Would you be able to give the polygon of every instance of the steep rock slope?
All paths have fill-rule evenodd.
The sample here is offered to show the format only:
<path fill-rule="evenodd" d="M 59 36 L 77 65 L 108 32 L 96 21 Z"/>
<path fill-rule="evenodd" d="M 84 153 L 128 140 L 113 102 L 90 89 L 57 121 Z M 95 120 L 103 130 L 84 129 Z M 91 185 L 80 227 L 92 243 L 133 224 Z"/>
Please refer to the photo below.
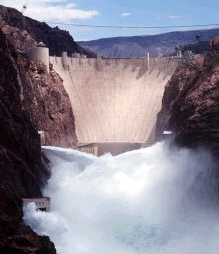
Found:
<path fill-rule="evenodd" d="M 0 30 L 0 177 L 0 253 L 18 253 L 22 254 L 29 253 L 42 254 L 46 253 L 51 254 L 56 254 L 54 244 L 50 242 L 49 238 L 44 236 L 39 236 L 23 223 L 22 219 L 21 198 L 28 197 L 42 197 L 41 188 L 50 174 L 41 157 L 40 140 L 36 131 L 30 121 L 29 117 L 22 104 L 22 88 L 14 58 L 16 54 L 7 42 L 3 33 Z"/>
<path fill-rule="evenodd" d="M 157 134 L 159 138 L 164 130 L 172 130 L 175 134 L 175 141 L 180 145 L 194 147 L 201 145 L 207 146 L 218 153 L 219 143 L 219 56 L 218 58 L 219 48 L 216 39 L 215 43 L 211 43 L 212 46 L 210 52 L 200 55 L 192 62 L 180 65 L 165 88 L 161 111 L 158 115 L 157 130 Z"/>
<path fill-rule="evenodd" d="M 23 85 L 23 93 L 24 99 L 23 104 L 29 113 L 31 121 L 35 129 L 45 132 L 45 139 L 46 145 L 50 145 L 64 147 L 69 147 L 74 145 L 77 141 L 75 129 L 74 117 L 68 95 L 63 86 L 62 81 L 58 74 L 51 68 L 49 73 L 47 72 L 44 64 L 24 61 L 20 57 L 19 64 L 20 73 Z"/>
<path fill-rule="evenodd" d="M 46 141 L 46 145 L 64 146 L 66 147 L 73 146 L 77 140 L 75 130 L 74 118 L 69 98 L 63 86 L 62 80 L 56 72 L 51 67 L 49 73 L 46 69 L 45 65 L 41 63 L 37 63 L 27 60 L 21 52 L 27 48 L 36 44 L 36 42 L 28 32 L 8 25 L 4 25 L 2 29 L 7 38 L 16 52 L 16 61 L 19 71 L 20 78 L 22 85 L 23 104 L 28 112 L 31 121 L 35 129 L 39 131 L 45 131 Z"/>
<path fill-rule="evenodd" d="M 23 16 L 20 12 L 13 8 L 8 8 L 0 5 L 0 24 L 8 25 L 19 28 L 20 30 L 24 30 L 28 32 L 33 38 L 37 42 L 44 42 L 50 49 L 50 54 L 60 56 L 62 52 L 66 51 L 70 55 L 75 52 L 77 52 L 88 56 L 89 57 L 96 57 L 96 54 L 85 49 L 78 45 L 73 39 L 71 35 L 67 31 L 61 30 L 58 27 L 52 28 L 45 23 L 40 22 L 27 17 Z"/>

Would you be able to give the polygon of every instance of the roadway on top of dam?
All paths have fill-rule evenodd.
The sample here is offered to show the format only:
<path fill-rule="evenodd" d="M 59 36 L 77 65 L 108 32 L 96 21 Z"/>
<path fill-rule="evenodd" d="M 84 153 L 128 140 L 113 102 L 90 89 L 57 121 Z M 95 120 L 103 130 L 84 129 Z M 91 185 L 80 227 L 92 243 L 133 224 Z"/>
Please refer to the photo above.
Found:
<path fill-rule="evenodd" d="M 162 99 L 165 86 L 175 70 L 177 63 L 166 58 L 154 59 L 86 59 L 54 57 L 50 57 L 50 62 L 63 80 L 64 86 L 69 96 L 75 118 L 76 132 L 79 143 L 110 142 L 126 142 L 153 143 L 155 140 L 155 130 L 157 114 L 161 108 Z"/>

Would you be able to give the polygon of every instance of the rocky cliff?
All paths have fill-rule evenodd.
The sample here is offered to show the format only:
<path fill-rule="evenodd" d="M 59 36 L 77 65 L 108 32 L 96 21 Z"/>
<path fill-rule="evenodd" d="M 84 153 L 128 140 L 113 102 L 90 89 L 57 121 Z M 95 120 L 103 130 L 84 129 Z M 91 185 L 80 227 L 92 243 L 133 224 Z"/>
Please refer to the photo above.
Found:
<path fill-rule="evenodd" d="M 32 124 L 36 130 L 45 132 L 46 142 L 47 145 L 63 146 L 67 147 L 72 146 L 77 142 L 75 131 L 74 117 L 68 95 L 65 90 L 61 79 L 57 73 L 52 69 L 52 65 L 48 73 L 44 64 L 30 61 L 21 52 L 30 47 L 36 44 L 36 42 L 30 34 L 23 30 L 7 25 L 3 25 L 2 30 L 8 39 L 15 55 L 14 57 L 19 75 L 21 85 L 23 106 L 28 112 Z"/>
<path fill-rule="evenodd" d="M 44 64 L 26 61 L 21 63 L 19 66 L 21 78 L 23 80 L 24 106 L 28 111 L 32 123 L 35 129 L 45 132 L 45 139 L 46 145 L 50 145 L 62 147 L 72 147 L 77 141 L 75 129 L 74 117 L 68 95 L 63 85 L 60 77 L 51 67 L 49 73 L 48 73 Z"/>
<path fill-rule="evenodd" d="M 29 115 L 22 102 L 24 98 L 23 95 L 22 84 L 20 79 L 16 62 L 16 53 L 6 39 L 4 35 L 0 30 L 0 177 L 0 253 L 18 253 L 23 254 L 27 253 L 50 254 L 56 253 L 55 247 L 50 241 L 48 237 L 43 236 L 39 236 L 23 223 L 22 218 L 21 198 L 30 197 L 42 197 L 41 188 L 50 174 L 41 157 L 41 152 L 39 135 L 30 120 Z"/>
<path fill-rule="evenodd" d="M 45 163 L 46 158 L 41 154 L 40 139 L 37 131 L 45 131 L 46 141 L 46 145 L 66 146 L 73 146 L 77 140 L 75 130 L 74 117 L 68 95 L 64 89 L 62 80 L 52 67 L 48 71 L 43 63 L 30 61 L 28 60 L 23 52 L 37 43 L 33 36 L 25 30 L 9 25 L 6 21 L 10 16 L 7 8 L 0 7 L 0 11 L 4 10 L 8 17 L 2 24 L 0 32 L 0 165 L 0 253 L 14 253 L 51 254 L 56 253 L 54 245 L 47 236 L 39 236 L 26 226 L 22 220 L 22 214 L 21 199 L 42 197 L 41 189 L 44 185 L 51 174 Z"/>
<path fill-rule="evenodd" d="M 46 44 L 50 49 L 50 54 L 52 55 L 61 56 L 61 53 L 65 51 L 68 52 L 69 56 L 73 53 L 77 52 L 86 55 L 89 57 L 95 58 L 96 54 L 85 49 L 80 46 L 75 42 L 71 36 L 68 31 L 60 30 L 58 27 L 52 28 L 45 23 L 40 22 L 24 16 L 20 12 L 13 8 L 3 7 L 5 6 L 0 5 L 0 22 L 1 26 L 6 25 L 12 26 L 17 28 L 30 34 L 37 43 L 42 42 Z M 23 47 L 21 43 L 21 45 L 16 45 L 19 49 Z"/>
<path fill-rule="evenodd" d="M 219 142 L 219 61 L 219 49 L 217 41 L 216 39 L 211 45 L 209 52 L 203 54 L 198 56 L 194 59 L 181 63 L 167 85 L 164 93 L 161 112 L 158 114 L 157 131 L 159 138 L 164 130 L 172 130 L 175 135 L 175 140 L 178 144 L 191 147 L 206 146 L 218 154 Z"/>

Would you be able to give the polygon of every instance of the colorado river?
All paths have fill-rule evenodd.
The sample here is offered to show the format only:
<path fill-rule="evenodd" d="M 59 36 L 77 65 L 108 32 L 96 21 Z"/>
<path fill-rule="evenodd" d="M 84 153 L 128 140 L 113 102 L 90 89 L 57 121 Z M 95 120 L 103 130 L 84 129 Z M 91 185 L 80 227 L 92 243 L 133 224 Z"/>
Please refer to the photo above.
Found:
<path fill-rule="evenodd" d="M 218 253 L 219 247 L 219 234 L 217 200 L 212 187 L 214 182 L 206 178 L 206 173 L 215 166 L 209 153 L 201 151 L 180 150 L 175 148 L 169 149 L 166 143 L 158 143 L 151 147 L 125 153 L 114 157 L 109 154 L 98 157 L 72 150 L 46 146 L 43 150 L 51 162 L 52 175 L 43 193 L 51 198 L 51 212 L 47 213 L 38 211 L 31 204 L 25 211 L 24 219 L 37 233 L 48 235 L 55 244 L 58 254 L 76 254 L 80 253 L 93 254 L 126 254 L 187 253 Z"/>

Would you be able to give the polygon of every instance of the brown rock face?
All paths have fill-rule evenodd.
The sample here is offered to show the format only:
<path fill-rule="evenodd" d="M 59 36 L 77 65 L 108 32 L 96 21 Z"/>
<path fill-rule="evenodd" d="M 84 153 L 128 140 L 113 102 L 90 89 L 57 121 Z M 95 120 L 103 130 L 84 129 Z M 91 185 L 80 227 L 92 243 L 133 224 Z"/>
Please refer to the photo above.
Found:
<path fill-rule="evenodd" d="M 34 128 L 27 113 L 24 109 L 21 100 L 22 88 L 20 83 L 15 60 L 12 56 L 16 56 L 16 54 L 7 42 L 3 33 L 0 30 L 0 177 L 0 253 L 33 253 L 44 254 L 42 253 L 56 254 L 55 246 L 50 242 L 49 238 L 39 236 L 23 223 L 22 218 L 22 211 L 20 202 L 22 197 L 42 197 L 41 188 L 50 174 L 49 173 L 41 158 L 40 140 L 36 130 Z"/>
<path fill-rule="evenodd" d="M 164 93 L 162 109 L 158 115 L 157 130 L 157 134 L 159 138 L 164 130 L 172 130 L 176 134 L 175 141 L 179 144 L 192 147 L 202 145 L 208 146 L 217 152 L 219 141 L 219 58 L 218 56 L 219 51 L 216 49 L 197 57 L 192 63 L 192 65 L 180 65 L 165 88 L 165 93 Z"/>
<path fill-rule="evenodd" d="M 70 147 L 74 145 L 77 140 L 75 132 L 74 118 L 68 95 L 64 89 L 62 80 L 56 72 L 51 68 L 48 74 L 44 65 L 45 64 L 28 61 L 24 54 L 20 51 L 25 51 L 37 44 L 31 35 L 26 31 L 5 24 L 2 29 L 15 52 L 15 60 L 17 65 L 20 78 L 21 93 L 23 98 L 23 105 L 30 117 L 31 122 L 36 130 L 45 132 L 46 141 L 46 145 Z"/>
<path fill-rule="evenodd" d="M 19 29 L 15 27 L 5 24 L 2 28 L 3 33 L 5 34 L 7 38 L 10 42 L 13 47 L 18 50 L 23 51 L 36 45 L 37 44 L 35 40 L 33 38 L 27 31 Z"/>
<path fill-rule="evenodd" d="M 40 140 L 37 131 L 45 131 L 46 145 L 66 146 L 72 146 L 77 140 L 75 132 L 74 118 L 70 103 L 69 98 L 63 86 L 62 81 L 58 74 L 51 68 L 48 73 L 44 64 L 31 62 L 25 58 L 22 52 L 36 44 L 36 42 L 30 34 L 23 30 L 7 25 L 2 26 L 4 34 L 0 32 L 0 176 L 0 246 L 0 253 L 20 253 L 51 254 L 56 253 L 54 244 L 50 242 L 49 238 L 44 236 L 39 236 L 23 223 L 22 219 L 21 198 L 34 198 L 42 196 L 41 187 L 44 185 L 50 174 L 41 155 Z"/>
<path fill-rule="evenodd" d="M 19 67 L 21 78 L 23 82 L 23 93 L 24 99 L 23 103 L 29 114 L 33 125 L 36 130 L 45 132 L 46 145 L 69 147 L 74 146 L 75 142 L 77 142 L 75 131 L 74 117 L 68 95 L 63 86 L 62 81 L 58 74 L 51 68 L 49 73 L 47 72 L 44 64 L 31 62 L 25 60 L 19 57 Z"/>
<path fill-rule="evenodd" d="M 44 42 L 50 49 L 51 55 L 61 56 L 62 51 L 68 52 L 69 56 L 73 53 L 77 52 L 86 55 L 89 57 L 96 58 L 96 54 L 85 49 L 78 45 L 73 39 L 71 35 L 67 31 L 61 30 L 57 27 L 53 28 L 49 27 L 46 23 L 42 23 L 40 22 L 24 16 L 18 11 L 16 9 L 4 7 L 5 6 L 0 5 L 0 24 L 8 25 L 14 27 L 18 28 L 25 31 L 31 35 L 36 42 Z M 23 47 L 21 44 L 21 48 Z"/>

